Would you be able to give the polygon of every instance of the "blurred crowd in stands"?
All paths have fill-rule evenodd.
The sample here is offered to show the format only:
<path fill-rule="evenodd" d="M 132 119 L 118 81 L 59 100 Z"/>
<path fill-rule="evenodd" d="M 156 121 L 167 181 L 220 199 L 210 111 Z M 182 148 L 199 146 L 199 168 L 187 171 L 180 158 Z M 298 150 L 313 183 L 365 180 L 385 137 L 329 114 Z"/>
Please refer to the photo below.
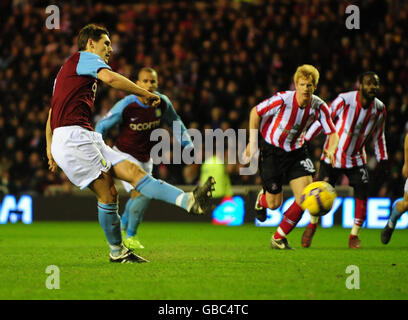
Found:
<path fill-rule="evenodd" d="M 46 13 L 44 1 L 1 1 L 0 41 L 0 193 L 23 193 L 52 194 L 56 192 L 70 192 L 73 188 L 63 173 L 53 174 L 48 171 L 45 149 L 45 128 L 55 76 L 66 58 L 77 51 L 76 36 L 81 27 L 89 23 L 101 23 L 109 29 L 114 51 L 110 61 L 112 69 L 134 80 L 139 69 L 146 66 L 153 67 L 159 74 L 159 91 L 169 96 L 187 128 L 208 129 L 248 129 L 249 109 L 278 91 L 293 89 L 292 76 L 297 66 L 306 63 L 315 65 L 321 73 L 316 93 L 329 104 L 339 93 L 356 89 L 358 73 L 369 70 L 377 72 L 381 80 L 380 98 L 387 106 L 386 138 L 389 156 L 389 175 L 378 172 L 371 142 L 367 145 L 368 165 L 373 179 L 371 196 L 389 196 L 393 198 L 402 196 L 404 181 L 400 173 L 403 163 L 403 139 L 408 125 L 408 2 L 396 0 L 378 0 L 352 1 L 359 6 L 361 16 L 360 29 L 348 30 L 345 25 L 347 1 L 314 0 L 208 1 L 136 1 L 123 2 L 69 1 L 54 1 L 60 12 L 60 29 L 47 29 L 45 22 L 50 13 Z M 171 183 L 180 184 L 195 184 L 199 178 L 199 165 L 172 165 L 162 164 L 155 167 L 154 175 Z M 125 93 L 99 84 L 96 100 L 95 124 Z M 226 165 L 232 184 L 260 184 L 259 175 L 239 176 L 238 165 Z M 317 166 L 324 136 L 319 136 L 310 145 Z M 115 133 L 114 129 L 108 140 L 109 145 L 114 142 Z"/>

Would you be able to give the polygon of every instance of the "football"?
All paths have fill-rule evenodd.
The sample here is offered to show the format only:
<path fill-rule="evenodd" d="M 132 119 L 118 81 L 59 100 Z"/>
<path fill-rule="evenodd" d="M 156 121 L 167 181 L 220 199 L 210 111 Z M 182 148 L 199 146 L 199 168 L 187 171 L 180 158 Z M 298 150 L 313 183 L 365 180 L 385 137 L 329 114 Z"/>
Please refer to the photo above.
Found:
<path fill-rule="evenodd" d="M 322 216 L 326 214 L 331 210 L 334 200 L 337 196 L 335 189 L 328 183 L 323 181 L 317 181 L 312 183 L 305 187 L 302 193 L 301 200 L 301 208 L 304 210 L 308 210 L 311 215 L 316 216 Z"/>

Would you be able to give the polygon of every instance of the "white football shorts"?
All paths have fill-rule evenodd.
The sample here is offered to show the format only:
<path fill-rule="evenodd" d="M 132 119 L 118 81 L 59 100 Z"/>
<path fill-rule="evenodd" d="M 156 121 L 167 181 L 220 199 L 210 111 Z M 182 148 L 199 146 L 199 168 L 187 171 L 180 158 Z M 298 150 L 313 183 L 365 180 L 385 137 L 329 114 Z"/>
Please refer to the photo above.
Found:
<path fill-rule="evenodd" d="M 136 164 L 144 170 L 147 174 L 152 175 L 153 164 L 153 160 L 151 157 L 149 161 L 145 162 L 141 162 L 129 154 L 121 151 L 115 146 L 112 148 L 123 156 L 128 160 Z M 120 180 L 124 188 L 128 193 L 132 191 L 130 190 L 136 189 L 131 184 L 125 181 L 121 180 Z"/>
<path fill-rule="evenodd" d="M 85 189 L 91 183 L 100 176 L 101 172 L 108 172 L 113 166 L 126 159 L 123 155 L 115 151 L 104 143 L 101 133 L 90 131 L 79 126 L 66 126 L 54 129 L 51 147 L 51 152 L 54 159 L 57 164 L 64 172 L 72 183 L 81 189 Z"/>
<path fill-rule="evenodd" d="M 408 178 L 405 183 L 404 190 L 405 193 L 408 193 Z"/>

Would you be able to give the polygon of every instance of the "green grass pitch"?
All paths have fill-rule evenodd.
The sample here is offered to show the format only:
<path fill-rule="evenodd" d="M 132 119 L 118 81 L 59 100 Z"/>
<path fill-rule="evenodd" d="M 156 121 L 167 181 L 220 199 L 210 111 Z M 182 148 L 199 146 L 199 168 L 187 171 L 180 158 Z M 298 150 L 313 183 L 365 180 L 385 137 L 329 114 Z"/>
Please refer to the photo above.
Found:
<path fill-rule="evenodd" d="M 139 230 L 141 242 L 147 247 L 138 253 L 152 262 L 143 264 L 114 264 L 108 262 L 108 247 L 102 230 L 97 222 L 36 222 L 31 225 L 14 224 L 0 225 L 0 299 L 41 299 L 74 299 L 191 300 L 225 300 L 338 299 L 408 299 L 408 230 L 396 230 L 390 243 L 385 247 L 380 241 L 380 230 L 363 229 L 361 233 L 362 249 L 353 251 L 347 248 L 349 230 L 338 227 L 327 229 L 319 228 L 311 248 L 305 249 L 300 246 L 300 238 L 304 228 L 296 228 L 287 238 L 296 251 L 282 251 L 270 249 L 269 240 L 275 228 L 263 228 L 248 224 L 238 227 L 215 226 L 208 223 L 160 223 L 147 221 L 142 224 Z M 46 288 L 46 280 L 51 274 L 46 273 L 46 267 L 53 264 L 59 268 L 60 288 L 51 290 Z M 358 266 L 358 283 L 356 272 L 346 273 L 346 268 L 351 265 Z M 348 277 L 351 284 L 359 284 L 359 289 L 348 289 L 346 285 Z"/>

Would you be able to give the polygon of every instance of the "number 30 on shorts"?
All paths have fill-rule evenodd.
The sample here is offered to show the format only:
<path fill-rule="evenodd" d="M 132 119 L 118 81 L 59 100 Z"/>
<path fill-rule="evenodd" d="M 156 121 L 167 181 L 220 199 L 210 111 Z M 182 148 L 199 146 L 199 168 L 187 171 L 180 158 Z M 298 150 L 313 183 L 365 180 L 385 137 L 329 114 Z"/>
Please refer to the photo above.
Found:
<path fill-rule="evenodd" d="M 304 160 L 300 161 L 300 163 L 304 168 L 307 171 L 313 173 L 315 172 L 314 166 L 312 161 L 308 158 L 307 158 Z"/>

